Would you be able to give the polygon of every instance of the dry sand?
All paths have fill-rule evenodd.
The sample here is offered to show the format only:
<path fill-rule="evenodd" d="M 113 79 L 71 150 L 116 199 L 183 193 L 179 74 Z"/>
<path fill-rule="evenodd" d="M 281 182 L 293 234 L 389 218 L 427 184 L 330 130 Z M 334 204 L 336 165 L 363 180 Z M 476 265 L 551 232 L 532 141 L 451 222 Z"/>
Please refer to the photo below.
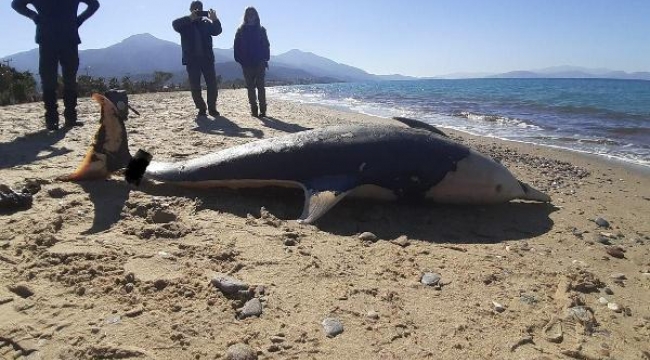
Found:
<path fill-rule="evenodd" d="M 81 160 L 98 126 L 99 109 L 90 99 L 81 99 L 79 109 L 86 126 L 53 133 L 42 132 L 42 104 L 27 104 L 0 108 L 0 183 L 19 189 L 27 182 L 39 190 L 30 209 L 0 216 L 0 358 L 44 359 L 145 358 L 158 359 L 234 359 L 234 349 L 253 349 L 248 358 L 280 359 L 650 359 L 650 176 L 647 171 L 575 153 L 453 133 L 453 137 L 501 160 L 516 176 L 553 196 L 553 205 L 516 203 L 494 206 L 467 206 L 413 205 L 344 200 L 314 226 L 295 223 L 303 205 L 300 191 L 275 189 L 197 191 L 155 184 L 130 187 L 118 176 L 102 182 L 58 183 L 54 177 L 72 172 Z M 326 125 L 392 121 L 318 107 L 271 100 L 267 121 L 248 116 L 245 90 L 221 91 L 218 105 L 223 118 L 196 120 L 189 92 L 131 95 L 132 103 L 142 114 L 127 121 L 131 152 L 144 148 L 160 160 L 184 159 L 250 141 Z M 216 273 L 225 273 L 249 285 L 249 289 L 227 296 L 209 282 Z M 238 310 L 250 299 L 261 299 L 262 315 L 240 319 Z M 339 319 L 345 329 L 336 337 L 327 337 L 321 322 L 328 317 Z M 419 280 L 426 271 L 441 275 L 438 286 L 424 286 Z M 600 227 L 593 221 L 601 216 L 611 227 Z"/>

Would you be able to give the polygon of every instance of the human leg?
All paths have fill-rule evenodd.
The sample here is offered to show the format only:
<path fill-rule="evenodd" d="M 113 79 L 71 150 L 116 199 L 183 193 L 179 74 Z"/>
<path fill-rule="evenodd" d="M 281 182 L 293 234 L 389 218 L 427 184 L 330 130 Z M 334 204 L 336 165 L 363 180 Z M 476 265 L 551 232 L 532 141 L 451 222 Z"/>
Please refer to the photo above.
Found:
<path fill-rule="evenodd" d="M 216 105 L 218 94 L 218 83 L 217 85 L 215 66 L 213 62 L 209 61 L 204 61 L 202 68 L 203 75 L 205 79 L 207 90 L 207 101 L 208 111 L 211 116 L 220 116 Z"/>
<path fill-rule="evenodd" d="M 54 130 L 58 128 L 59 122 L 59 116 L 58 111 L 56 89 L 57 91 L 58 55 L 55 47 L 42 44 L 39 47 L 39 74 L 41 78 L 42 93 L 45 110 L 45 119 L 47 129 Z"/>
<path fill-rule="evenodd" d="M 202 97 L 201 88 L 201 68 L 199 64 L 191 63 L 186 65 L 188 75 L 192 97 L 196 107 L 199 111 L 199 115 L 206 115 L 206 105 Z"/>
<path fill-rule="evenodd" d="M 77 43 L 63 48 L 62 47 L 60 61 L 61 65 L 64 88 L 63 98 L 65 107 L 64 113 L 65 121 L 65 126 L 73 126 L 78 125 L 76 108 L 77 104 L 78 91 L 76 78 L 79 65 L 78 47 Z"/>
<path fill-rule="evenodd" d="M 265 82 L 265 64 L 263 64 L 259 67 L 258 74 L 256 80 L 256 86 L 258 94 L 259 101 L 260 115 L 262 117 L 266 116 L 267 104 L 266 105 Z"/>
<path fill-rule="evenodd" d="M 258 114 L 257 97 L 255 92 L 256 72 L 254 68 L 244 67 L 242 68 L 247 90 L 249 102 L 251 110 L 251 115 L 257 118 Z"/>

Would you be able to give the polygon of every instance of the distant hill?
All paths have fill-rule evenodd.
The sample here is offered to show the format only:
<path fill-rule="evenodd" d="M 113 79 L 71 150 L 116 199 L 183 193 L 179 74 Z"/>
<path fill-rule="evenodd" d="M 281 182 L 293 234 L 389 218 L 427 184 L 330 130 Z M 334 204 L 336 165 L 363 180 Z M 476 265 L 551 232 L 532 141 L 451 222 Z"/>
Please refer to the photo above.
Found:
<path fill-rule="evenodd" d="M 375 75 L 358 68 L 337 62 L 315 54 L 294 49 L 285 53 L 271 57 L 268 79 L 281 82 L 296 83 L 341 82 L 434 79 L 497 78 L 602 78 L 650 80 L 650 72 L 638 72 L 630 73 L 601 68 L 594 69 L 572 66 L 557 66 L 537 70 L 517 71 L 498 74 L 478 73 L 456 73 L 433 77 L 419 78 L 400 75 Z M 177 43 L 159 39 L 149 34 L 138 34 L 130 37 L 118 43 L 105 48 L 80 51 L 80 75 L 87 74 L 95 77 L 120 78 L 128 75 L 135 79 L 150 75 L 156 71 L 163 71 L 175 74 L 173 81 L 177 83 L 186 80 L 185 68 L 181 63 L 181 47 Z M 233 49 L 222 49 L 214 48 L 217 65 L 217 71 L 224 80 L 242 79 L 241 69 L 234 59 Z M 28 51 L 6 56 L 0 60 L 11 59 L 11 65 L 20 71 L 30 71 L 34 74 L 38 75 L 38 48 Z"/>
<path fill-rule="evenodd" d="M 559 66 L 555 67 L 551 67 L 538 70 L 528 71 L 516 71 L 493 75 L 486 77 L 493 78 L 604 78 L 615 79 L 638 80 L 650 80 L 650 72 L 637 72 L 629 73 L 622 71 L 616 71 L 602 68 L 594 69 L 572 66 Z"/>
<path fill-rule="evenodd" d="M 138 34 L 130 37 L 118 43 L 102 49 L 80 50 L 80 63 L 79 74 L 105 78 L 129 76 L 135 79 L 158 70 L 175 74 L 174 81 L 178 78 L 182 79 L 186 78 L 185 69 L 181 62 L 181 47 L 177 43 L 159 39 L 149 34 Z M 395 79 L 414 79 L 397 75 L 377 76 L 354 67 L 338 63 L 315 54 L 296 50 L 292 50 L 286 53 L 271 57 L 267 79 L 296 83 L 309 82 L 361 81 Z M 233 49 L 222 49 L 214 48 L 218 74 L 225 80 L 242 79 L 241 67 L 235 62 Z M 12 66 L 21 71 L 29 71 L 38 75 L 38 48 L 4 57 L 12 59 Z"/>

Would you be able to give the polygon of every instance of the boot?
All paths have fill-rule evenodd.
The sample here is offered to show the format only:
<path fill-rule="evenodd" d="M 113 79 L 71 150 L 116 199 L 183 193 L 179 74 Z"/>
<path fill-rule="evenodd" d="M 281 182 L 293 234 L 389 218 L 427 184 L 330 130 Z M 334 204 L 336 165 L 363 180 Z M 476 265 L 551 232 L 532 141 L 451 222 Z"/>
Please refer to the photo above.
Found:
<path fill-rule="evenodd" d="M 67 108 L 64 111 L 64 117 L 65 119 L 64 126 L 67 127 L 82 126 L 83 124 L 82 123 L 78 121 L 76 108 L 71 110 Z"/>
<path fill-rule="evenodd" d="M 45 115 L 45 119 L 46 127 L 47 130 L 57 130 L 59 127 L 59 116 L 58 112 L 54 111 L 47 111 Z"/>
<path fill-rule="evenodd" d="M 261 102 L 260 107 L 260 111 L 259 116 L 262 117 L 266 117 L 266 112 L 267 108 L 266 104 L 262 104 Z"/>
<path fill-rule="evenodd" d="M 258 106 L 255 104 L 251 104 L 251 115 L 254 117 L 258 117 Z"/>

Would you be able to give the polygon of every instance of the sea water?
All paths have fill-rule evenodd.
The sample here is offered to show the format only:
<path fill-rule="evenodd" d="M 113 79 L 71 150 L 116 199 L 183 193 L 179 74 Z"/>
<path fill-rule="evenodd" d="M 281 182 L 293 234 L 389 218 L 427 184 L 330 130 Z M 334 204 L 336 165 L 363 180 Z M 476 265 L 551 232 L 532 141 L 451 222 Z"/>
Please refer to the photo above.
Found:
<path fill-rule="evenodd" d="M 322 84 L 276 87 L 269 89 L 272 96 L 287 100 L 324 105 L 355 112 L 384 117 L 402 116 L 418 119 L 438 127 L 455 129 L 475 135 L 492 137 L 556 147 L 596 154 L 650 167 L 650 81 L 599 79 L 473 79 L 451 80 L 434 79 L 430 80 Z"/>

